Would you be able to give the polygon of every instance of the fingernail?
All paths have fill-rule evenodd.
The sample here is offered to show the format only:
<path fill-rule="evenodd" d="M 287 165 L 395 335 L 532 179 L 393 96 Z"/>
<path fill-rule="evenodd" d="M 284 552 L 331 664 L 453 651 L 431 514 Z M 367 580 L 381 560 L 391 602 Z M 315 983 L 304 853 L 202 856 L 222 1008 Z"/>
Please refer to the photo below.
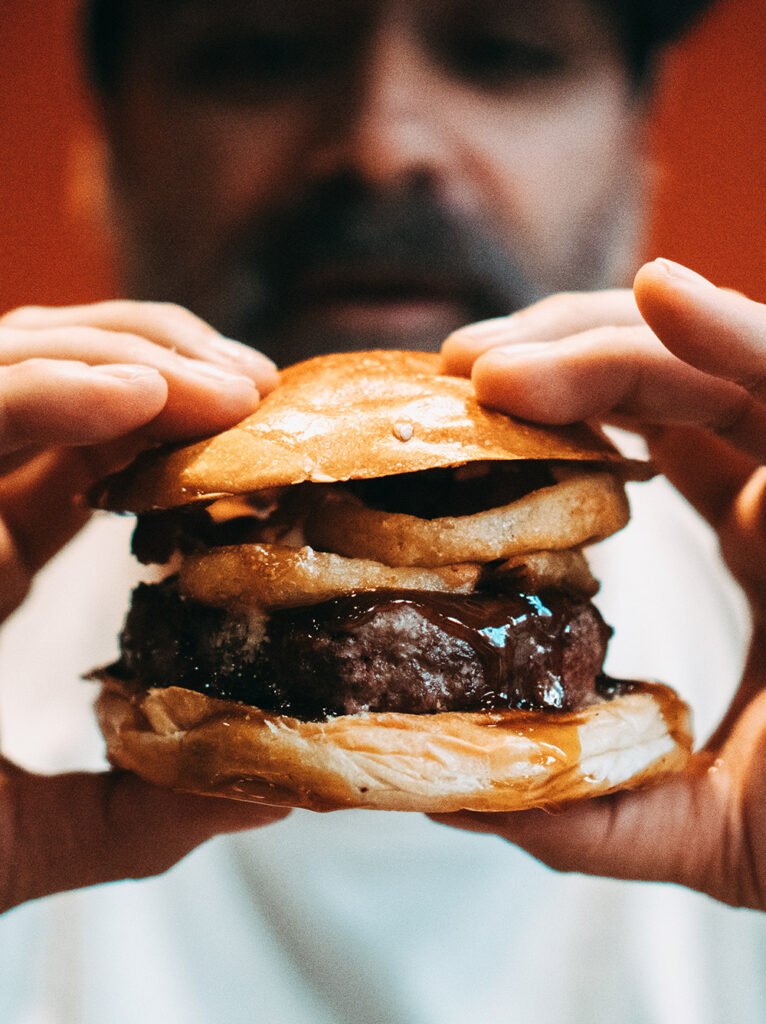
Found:
<path fill-rule="evenodd" d="M 132 364 L 110 364 L 89 367 L 92 372 L 118 379 L 127 382 L 144 382 L 150 380 L 162 379 L 162 375 L 154 368 L 142 365 Z"/>
<path fill-rule="evenodd" d="M 262 353 L 249 347 L 245 344 L 231 339 L 215 336 L 208 343 L 209 347 L 224 358 L 233 362 L 259 370 L 268 370 L 276 372 L 277 368 L 275 363 Z"/>
<path fill-rule="evenodd" d="M 710 287 L 715 287 L 711 282 L 701 275 L 687 267 L 674 261 L 664 258 L 658 258 L 653 262 L 660 267 L 666 274 L 672 278 L 694 284 L 701 284 Z"/>

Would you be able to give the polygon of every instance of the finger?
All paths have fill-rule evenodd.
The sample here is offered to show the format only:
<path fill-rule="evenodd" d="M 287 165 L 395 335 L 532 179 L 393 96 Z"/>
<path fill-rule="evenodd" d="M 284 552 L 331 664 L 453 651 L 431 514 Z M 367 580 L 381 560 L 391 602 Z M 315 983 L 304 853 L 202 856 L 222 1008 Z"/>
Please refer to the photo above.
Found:
<path fill-rule="evenodd" d="M 200 844 L 215 835 L 252 829 L 279 821 L 289 813 L 287 809 L 175 793 L 149 785 L 131 775 L 115 772 L 100 774 L 77 773 L 51 777 L 32 775 L 6 763 L 0 810 L 3 837 L 11 836 L 11 850 L 3 850 L 5 874 L 0 892 L 4 909 L 41 896 L 123 878 L 141 878 L 162 873 Z M 9 843 L 5 837 L 0 849 Z"/>
<path fill-rule="evenodd" d="M 60 327 L 92 327 L 107 332 L 117 332 L 137 335 L 187 357 L 219 364 L 233 372 L 252 377 L 262 395 L 272 390 L 277 382 L 277 371 L 273 362 L 261 353 L 247 345 L 223 337 L 205 321 L 183 307 L 170 303 L 157 303 L 116 300 L 91 305 L 64 307 L 25 307 L 12 311 L 0 320 L 0 325 L 25 330 L 43 330 Z"/>
<path fill-rule="evenodd" d="M 698 428 L 673 427 L 652 432 L 649 440 L 650 456 L 658 468 L 711 525 L 717 532 L 721 551 L 730 569 L 756 605 L 764 605 L 766 582 L 766 470 L 755 460 L 720 439 Z"/>
<path fill-rule="evenodd" d="M 766 458 L 766 409 L 738 385 L 707 375 L 672 355 L 646 326 L 592 330 L 554 344 L 540 343 L 490 350 L 476 361 L 472 376 L 480 403 L 536 422 L 563 423 L 618 415 L 638 429 L 647 424 L 682 424 L 703 426 L 758 459 Z"/>
<path fill-rule="evenodd" d="M 24 600 L 29 590 L 31 583 L 31 575 L 18 551 L 13 534 L 1 517 L 0 519 L 0 573 L 2 577 L 2 586 L 0 590 L 0 622 L 4 621 Z"/>
<path fill-rule="evenodd" d="M 664 426 L 650 429 L 647 434 L 650 457 L 657 467 L 711 525 L 718 531 L 730 517 L 738 496 L 759 465 L 758 460 L 740 451 L 726 441 L 703 428 L 691 426 Z"/>
<path fill-rule="evenodd" d="M 0 457 L 0 479 L 4 479 L 10 474 L 37 458 L 41 451 L 40 447 L 26 447 Z"/>
<path fill-rule="evenodd" d="M 469 813 L 436 816 L 438 822 L 469 831 L 494 834 L 511 841 L 556 870 L 625 879 L 678 883 L 725 899 L 722 889 L 725 825 L 725 794 L 720 780 L 708 774 L 710 759 L 704 758 L 691 771 L 652 788 L 635 793 L 625 792 L 584 802 L 557 813 L 535 810 L 504 815 Z"/>
<path fill-rule="evenodd" d="M 728 748 L 737 764 L 743 767 L 747 764 L 747 752 L 758 746 L 758 754 L 751 754 L 753 768 L 762 774 L 766 774 L 763 754 L 766 749 L 766 618 L 764 607 L 755 610 L 751 645 L 741 682 L 722 720 L 705 744 L 705 750 L 720 755 Z M 762 796 L 759 802 L 764 803 Z"/>
<path fill-rule="evenodd" d="M 665 345 L 680 358 L 708 374 L 719 376 L 739 384 L 760 401 L 766 399 L 766 306 L 727 289 L 718 288 L 696 273 L 670 261 L 660 259 L 642 267 L 635 279 L 634 288 L 638 305 L 645 319 Z"/>
<path fill-rule="evenodd" d="M 0 454 L 22 450 L 30 446 L 59 446 L 89 444 L 108 440 L 137 429 L 157 417 L 167 402 L 168 387 L 162 376 L 152 368 L 140 366 L 88 366 L 83 363 L 36 359 L 0 368 Z"/>
<path fill-rule="evenodd" d="M 30 576 L 40 569 L 62 546 L 74 536 L 90 517 L 91 512 L 81 497 L 93 483 L 88 465 L 80 457 L 81 449 L 65 448 L 45 452 L 0 482 L 0 516 L 13 539 L 16 558 Z M 6 566 L 0 558 L 0 568 L 5 572 Z"/>
<path fill-rule="evenodd" d="M 0 573 L 4 582 L 0 596 L 0 622 L 20 605 L 29 588 L 33 574 L 85 523 L 90 514 L 79 497 L 91 481 L 87 463 L 76 454 L 86 449 L 57 447 L 66 444 L 81 444 L 134 430 L 153 419 L 166 402 L 167 384 L 158 372 L 144 367 L 88 367 L 82 364 L 40 360 L 0 369 L 0 452 L 16 446 L 26 461 L 0 479 Z M 56 448 L 30 457 L 30 445 L 56 444 Z"/>
<path fill-rule="evenodd" d="M 159 439 L 173 439 L 214 433 L 231 425 L 250 413 L 258 401 L 258 392 L 251 377 L 230 373 L 218 366 L 180 356 L 140 338 L 86 328 L 62 328 L 44 332 L 0 331 L 0 364 L 11 366 L 38 359 L 79 362 L 91 365 L 134 364 L 149 367 L 160 372 L 169 386 L 166 402 L 158 417 L 153 435 Z"/>
<path fill-rule="evenodd" d="M 562 293 L 548 297 L 512 315 L 469 325 L 456 331 L 442 345 L 442 370 L 446 373 L 469 376 L 474 362 L 483 353 L 493 348 L 539 341 L 554 341 L 601 326 L 633 326 L 643 323 L 632 292 L 628 289 L 615 289 L 591 293 Z"/>

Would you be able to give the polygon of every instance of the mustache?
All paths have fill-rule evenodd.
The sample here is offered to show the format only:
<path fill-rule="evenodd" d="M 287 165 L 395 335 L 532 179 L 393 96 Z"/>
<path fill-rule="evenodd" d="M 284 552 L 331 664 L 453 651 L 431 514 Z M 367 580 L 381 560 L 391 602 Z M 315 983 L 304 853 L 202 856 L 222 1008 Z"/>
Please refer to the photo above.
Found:
<path fill-rule="evenodd" d="M 513 312 L 541 298 L 543 291 L 534 284 L 493 228 L 443 203 L 428 184 L 387 192 L 374 192 L 351 179 L 340 178 L 316 188 L 297 205 L 250 224 L 233 240 L 221 262 L 228 268 L 222 294 L 217 295 L 218 319 L 230 331 L 257 341 L 260 335 L 277 332 L 306 298 L 338 284 L 347 287 L 375 284 L 376 291 L 394 294 L 404 285 L 412 291 L 453 297 L 463 304 L 470 319 L 481 319 Z"/>

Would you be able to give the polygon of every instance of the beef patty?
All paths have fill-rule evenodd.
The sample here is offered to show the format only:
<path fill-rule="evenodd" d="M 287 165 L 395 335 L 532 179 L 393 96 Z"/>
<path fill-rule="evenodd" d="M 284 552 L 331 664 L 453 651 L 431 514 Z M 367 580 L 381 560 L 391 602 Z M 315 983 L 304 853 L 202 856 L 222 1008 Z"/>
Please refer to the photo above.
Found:
<path fill-rule="evenodd" d="M 137 588 L 121 639 L 122 656 L 111 672 L 145 687 L 183 686 L 219 698 L 232 699 L 311 721 L 335 715 L 383 711 L 422 713 L 516 708 L 561 711 L 577 709 L 599 698 L 602 666 L 610 630 L 589 600 L 557 591 L 456 596 L 425 592 L 382 591 L 348 596 L 307 607 L 273 611 L 268 617 L 231 612 L 207 606 L 179 594 L 174 579 Z"/>

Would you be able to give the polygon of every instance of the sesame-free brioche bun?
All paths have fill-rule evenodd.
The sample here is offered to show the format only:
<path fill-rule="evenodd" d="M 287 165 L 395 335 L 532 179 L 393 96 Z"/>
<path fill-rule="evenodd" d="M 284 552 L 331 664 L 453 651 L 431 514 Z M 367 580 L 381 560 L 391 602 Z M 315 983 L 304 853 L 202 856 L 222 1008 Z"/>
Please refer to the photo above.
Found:
<path fill-rule="evenodd" d="M 476 461 L 551 460 L 619 462 L 622 456 L 602 437 L 583 424 L 554 428 L 525 423 L 479 405 L 470 380 L 439 374 L 440 357 L 426 352 L 371 351 L 319 356 L 283 370 L 279 386 L 262 401 L 256 412 L 233 428 L 204 441 L 143 454 L 128 469 L 106 480 L 96 496 L 98 506 L 112 510 L 139 512 L 170 508 L 274 487 L 308 482 L 323 483 L 380 477 L 462 465 Z"/>
<path fill-rule="evenodd" d="M 187 792 L 324 811 L 353 808 L 444 813 L 463 809 L 499 812 L 559 805 L 653 782 L 685 766 L 691 745 L 688 709 L 669 687 L 634 683 L 628 691 L 575 712 L 556 715 L 525 711 L 448 712 L 432 715 L 381 713 L 339 716 L 323 721 L 303 721 L 176 687 L 139 691 L 105 674 L 96 709 L 112 762 L 155 784 Z"/>

